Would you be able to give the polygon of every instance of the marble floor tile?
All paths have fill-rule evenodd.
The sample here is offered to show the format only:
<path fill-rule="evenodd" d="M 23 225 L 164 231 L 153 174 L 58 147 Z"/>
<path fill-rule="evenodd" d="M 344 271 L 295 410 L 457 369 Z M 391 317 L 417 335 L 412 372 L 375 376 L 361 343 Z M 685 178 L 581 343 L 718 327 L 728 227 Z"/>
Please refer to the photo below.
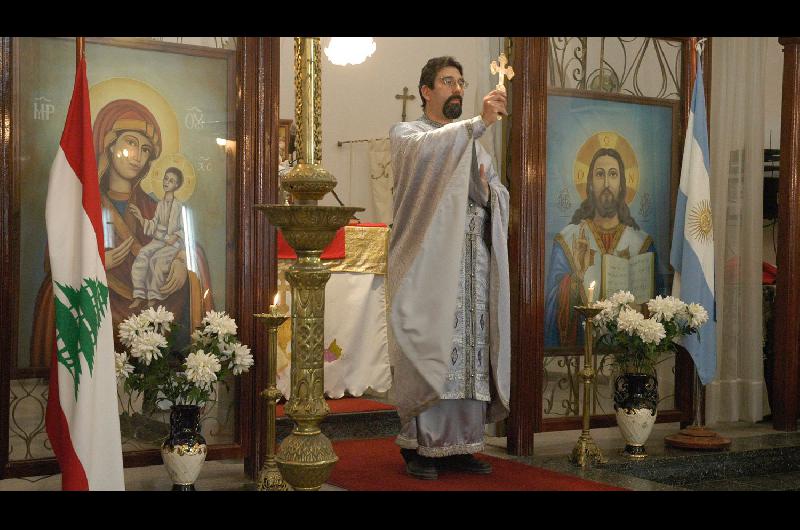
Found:
<path fill-rule="evenodd" d="M 779 473 L 781 474 L 762 475 L 737 478 L 737 481 L 754 488 L 772 491 L 783 491 L 800 489 L 800 483 L 796 473 Z"/>
<path fill-rule="evenodd" d="M 684 485 L 684 487 L 689 490 L 698 491 L 760 491 L 769 488 L 763 488 L 753 484 L 749 484 L 733 480 L 716 480 Z"/>
<path fill-rule="evenodd" d="M 678 423 L 655 424 L 647 449 L 650 457 L 640 462 L 633 462 L 620 455 L 624 442 L 617 427 L 591 430 L 592 437 L 608 460 L 606 466 L 590 466 L 584 470 L 569 463 L 569 456 L 580 435 L 580 430 L 537 433 L 534 440 L 534 456 L 518 457 L 506 453 L 506 437 L 487 436 L 486 454 L 509 459 L 579 477 L 638 491 L 731 491 L 800 490 L 800 434 L 775 431 L 767 424 L 732 423 L 716 425 L 713 430 L 733 440 L 730 451 L 709 453 L 678 450 L 665 446 L 664 438 L 679 431 Z M 206 462 L 196 484 L 198 491 L 254 491 L 256 486 L 245 474 L 242 460 L 220 460 Z M 172 485 L 162 464 L 137 468 L 125 468 L 126 489 L 132 491 L 169 491 Z M 31 477 L 0 480 L 0 491 L 53 491 L 61 489 L 61 476 L 55 475 L 47 477 Z M 324 484 L 322 491 L 335 491 L 341 488 Z M 692 467 L 693 473 L 681 473 L 681 467 Z M 767 466 L 770 472 L 763 474 Z"/>

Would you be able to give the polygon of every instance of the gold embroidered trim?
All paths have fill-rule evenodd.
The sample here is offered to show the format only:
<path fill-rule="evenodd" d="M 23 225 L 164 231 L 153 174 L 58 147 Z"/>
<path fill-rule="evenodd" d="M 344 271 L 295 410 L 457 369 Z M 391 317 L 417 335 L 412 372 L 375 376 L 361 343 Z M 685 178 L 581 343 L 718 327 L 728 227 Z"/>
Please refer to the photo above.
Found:
<path fill-rule="evenodd" d="M 561 233 L 555 235 L 554 241 L 560 245 L 564 253 L 567 258 L 573 274 L 573 276 L 577 276 L 577 272 L 579 269 L 571 250 L 566 241 Z"/>
<path fill-rule="evenodd" d="M 583 221 L 588 225 L 594 236 L 596 243 L 600 249 L 602 254 L 606 254 L 610 253 L 610 249 L 616 249 L 617 246 L 624 232 L 626 225 L 620 223 L 611 229 L 604 229 L 596 225 L 591 219 Z M 604 234 L 614 233 L 614 237 L 609 248 L 605 247 L 604 241 L 601 235 Z"/>
<path fill-rule="evenodd" d="M 388 246 L 388 237 L 389 229 L 385 227 L 370 227 L 349 226 L 345 228 L 345 243 L 346 255 L 343 260 L 330 260 L 329 269 L 333 272 L 337 271 L 346 272 L 358 272 L 385 275 L 387 268 Z"/>
<path fill-rule="evenodd" d="M 388 237 L 389 229 L 385 227 L 371 227 L 345 226 L 345 244 L 346 254 L 344 259 L 325 260 L 321 262 L 332 272 L 350 272 L 385 275 L 387 270 L 388 244 Z M 290 264 L 295 260 L 279 259 L 279 267 L 283 264 Z"/>

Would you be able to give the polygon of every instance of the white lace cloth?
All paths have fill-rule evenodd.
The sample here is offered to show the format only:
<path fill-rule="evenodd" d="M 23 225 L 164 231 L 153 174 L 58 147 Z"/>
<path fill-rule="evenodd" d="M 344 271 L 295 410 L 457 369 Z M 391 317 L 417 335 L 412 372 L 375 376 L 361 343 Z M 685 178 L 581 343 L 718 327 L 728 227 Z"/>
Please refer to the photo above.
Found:
<path fill-rule="evenodd" d="M 347 394 L 360 397 L 368 388 L 378 392 L 386 392 L 391 384 L 386 325 L 385 275 L 348 272 L 333 272 L 326 286 L 324 346 L 326 350 L 324 368 L 324 389 L 327 397 L 340 398 Z M 279 361 L 278 388 L 288 398 L 290 394 L 290 365 Z M 285 360 L 290 359 L 291 343 L 278 353 Z"/>

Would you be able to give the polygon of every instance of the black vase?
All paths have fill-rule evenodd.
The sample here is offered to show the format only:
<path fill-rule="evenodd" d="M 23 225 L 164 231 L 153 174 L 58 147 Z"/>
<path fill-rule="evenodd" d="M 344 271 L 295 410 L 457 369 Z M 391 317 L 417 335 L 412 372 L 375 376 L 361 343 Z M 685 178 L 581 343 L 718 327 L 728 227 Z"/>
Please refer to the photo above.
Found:
<path fill-rule="evenodd" d="M 194 484 L 201 470 L 207 454 L 207 447 L 205 439 L 200 432 L 200 416 L 201 408 L 196 405 L 173 405 L 170 412 L 170 434 L 161 446 L 162 459 L 173 483 L 173 491 L 195 491 Z"/>
<path fill-rule="evenodd" d="M 643 458 L 647 457 L 645 445 L 656 419 L 658 399 L 658 388 L 657 379 L 652 375 L 637 373 L 619 375 L 615 380 L 614 395 L 614 408 L 616 412 L 617 422 L 626 443 L 623 455 L 633 458 Z"/>

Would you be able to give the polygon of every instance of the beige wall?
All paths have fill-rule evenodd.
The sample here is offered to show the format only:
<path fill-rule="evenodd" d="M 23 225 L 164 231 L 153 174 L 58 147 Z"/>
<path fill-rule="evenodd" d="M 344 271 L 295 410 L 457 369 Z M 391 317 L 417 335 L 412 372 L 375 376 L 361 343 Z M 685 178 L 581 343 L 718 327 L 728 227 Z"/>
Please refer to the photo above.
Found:
<path fill-rule="evenodd" d="M 338 182 L 335 190 L 345 204 L 365 207 L 366 211 L 358 217 L 363 221 L 373 221 L 369 180 L 368 146 L 364 143 L 338 146 L 336 141 L 387 137 L 392 124 L 401 121 L 402 105 L 395 97 L 406 86 L 416 99 L 407 103 L 406 121 L 416 120 L 422 113 L 417 87 L 421 68 L 429 58 L 444 55 L 453 55 L 464 66 L 464 76 L 471 84 L 465 95 L 463 118 L 473 117 L 479 108 L 479 102 L 485 93 L 480 90 L 477 81 L 479 68 L 488 69 L 489 43 L 499 39 L 486 37 L 439 38 L 429 37 L 375 37 L 376 52 L 360 65 L 337 66 L 322 58 L 322 165 L 335 176 Z M 293 37 L 281 37 L 280 118 L 294 120 L 293 51 Z M 336 204 L 332 196 L 328 195 L 320 204 Z M 323 50 L 328 44 L 329 38 L 323 36 L 321 43 Z"/>

